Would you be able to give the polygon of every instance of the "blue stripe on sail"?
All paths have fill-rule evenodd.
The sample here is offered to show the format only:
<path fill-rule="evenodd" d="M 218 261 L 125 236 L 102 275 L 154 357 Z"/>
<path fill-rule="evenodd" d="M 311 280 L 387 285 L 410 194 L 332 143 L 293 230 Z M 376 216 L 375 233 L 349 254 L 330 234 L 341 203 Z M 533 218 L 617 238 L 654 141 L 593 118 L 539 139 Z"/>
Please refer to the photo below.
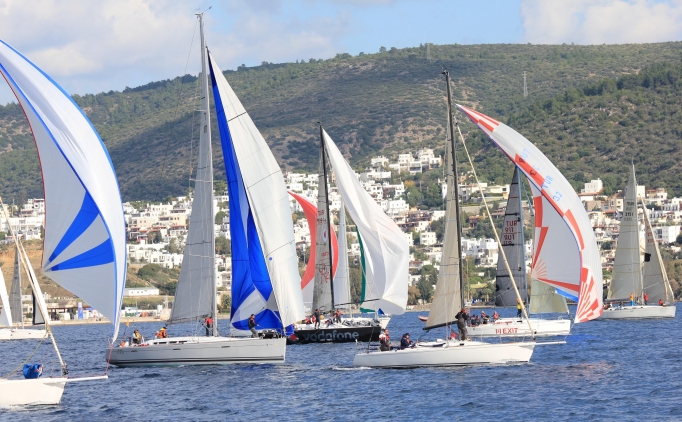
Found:
<path fill-rule="evenodd" d="M 110 237 L 101 244 L 90 250 L 67 260 L 50 268 L 48 271 L 55 271 L 88 267 L 102 265 L 114 262 L 114 253 L 112 241 Z"/>
<path fill-rule="evenodd" d="M 230 228 L 232 252 L 232 271 L 233 275 L 231 316 L 233 316 L 248 297 L 257 289 L 267 302 L 273 290 L 254 219 L 250 209 L 239 166 L 234 149 L 231 135 L 213 69 L 209 61 L 209 67 L 212 78 L 212 86 L 216 111 L 216 120 L 218 124 L 227 178 L 230 216 Z M 279 316 L 269 309 L 259 311 L 256 318 L 260 327 L 281 329 L 281 322 Z M 245 321 L 235 321 L 231 324 L 236 328 L 248 329 Z M 245 222 L 243 216 L 247 216 Z"/>
<path fill-rule="evenodd" d="M 99 211 L 90 194 L 86 191 L 81 207 L 78 213 L 60 241 L 48 259 L 48 263 L 52 262 L 56 258 L 69 246 L 87 230 L 99 215 Z"/>
<path fill-rule="evenodd" d="M 578 302 L 578 297 L 559 289 L 556 289 L 556 293 L 559 295 L 571 300 L 575 302 Z"/>

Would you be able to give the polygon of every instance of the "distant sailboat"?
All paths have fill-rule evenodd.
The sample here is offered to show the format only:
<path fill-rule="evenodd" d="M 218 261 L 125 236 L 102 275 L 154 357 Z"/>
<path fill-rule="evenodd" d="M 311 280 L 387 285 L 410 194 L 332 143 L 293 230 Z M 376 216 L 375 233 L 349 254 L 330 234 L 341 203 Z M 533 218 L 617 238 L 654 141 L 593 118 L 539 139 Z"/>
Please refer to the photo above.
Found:
<path fill-rule="evenodd" d="M 86 116 L 67 93 L 40 69 L 8 44 L 0 41 L 0 72 L 8 83 L 24 112 L 36 143 L 43 179 L 46 209 L 42 264 L 42 270 L 45 275 L 98 310 L 114 324 L 112 339 L 117 337 L 126 272 L 125 245 L 125 226 L 121 201 L 115 173 L 106 148 Z M 26 379 L 0 378 L 0 405 L 56 404 L 60 402 L 66 383 L 108 378 L 103 376 L 74 378 L 70 377 L 50 329 L 46 306 L 37 280 L 16 233 L 12 233 L 23 266 L 27 270 L 34 297 L 34 319 L 37 324 L 43 319 L 61 366 L 61 376 Z M 18 363 L 25 359 L 16 357 Z M 13 358 L 3 355 L 4 360 Z"/>
<path fill-rule="evenodd" d="M 538 275 L 541 266 L 532 264 L 530 298 L 529 298 L 526 279 L 524 224 L 521 196 L 521 183 L 519 169 L 515 168 L 506 208 L 502 232 L 502 244 L 520 294 L 525 303 L 529 299 L 529 308 L 530 314 L 552 313 L 562 313 L 569 315 L 565 298 L 557 293 L 555 288 L 539 280 Z M 495 321 L 471 327 L 471 336 L 493 337 L 530 336 L 541 337 L 546 336 L 569 335 L 571 327 L 571 321 L 567 319 L 552 319 L 530 318 L 530 324 L 522 318 L 500 318 Z M 516 294 L 510 285 L 511 281 L 500 253 L 498 262 L 496 284 L 496 306 L 507 306 L 516 308 Z M 540 193 L 531 187 L 534 193 L 534 200 L 540 208 L 536 214 L 536 234 L 534 238 L 534 251 L 542 249 L 544 242 L 564 242 L 568 239 L 573 242 L 572 237 L 547 236 L 542 227 L 542 201 Z M 560 265 L 563 257 L 556 255 L 551 260 L 542 260 L 542 272 L 546 274 L 546 267 Z"/>
<path fill-rule="evenodd" d="M 208 336 L 195 335 L 148 340 L 142 347 L 115 347 L 110 363 L 119 366 L 172 366 L 194 364 L 269 363 L 284 362 L 286 340 L 281 334 L 304 315 L 289 202 L 281 170 L 265 141 L 206 48 L 203 25 L 203 14 L 198 14 L 201 32 L 202 90 L 202 120 L 196 181 L 188 237 L 174 303 L 169 323 L 198 322 L 208 317 L 214 321 Z M 263 338 L 221 337 L 218 332 L 215 268 L 215 243 L 213 200 L 213 173 L 211 156 L 208 72 L 212 76 L 212 88 L 228 183 L 232 256 L 232 305 L 230 322 L 235 331 L 248 330 L 248 319 L 253 313 L 259 330 L 268 329 L 278 331 Z"/>
<path fill-rule="evenodd" d="M 623 200 L 623 215 L 621 219 L 612 279 L 608 292 L 607 301 L 611 303 L 604 312 L 600 319 L 661 318 L 674 318 L 676 311 L 673 294 L 649 220 L 646 207 L 642 204 L 644 222 L 646 233 L 646 246 L 643 260 L 640 251 L 638 213 L 635 170 L 633 164 Z M 625 302 L 625 306 L 613 306 L 614 302 Z M 648 303 L 644 303 L 644 294 L 648 295 Z M 630 303 L 630 294 L 634 297 L 634 304 Z M 664 306 L 658 305 L 659 301 L 663 302 Z"/>

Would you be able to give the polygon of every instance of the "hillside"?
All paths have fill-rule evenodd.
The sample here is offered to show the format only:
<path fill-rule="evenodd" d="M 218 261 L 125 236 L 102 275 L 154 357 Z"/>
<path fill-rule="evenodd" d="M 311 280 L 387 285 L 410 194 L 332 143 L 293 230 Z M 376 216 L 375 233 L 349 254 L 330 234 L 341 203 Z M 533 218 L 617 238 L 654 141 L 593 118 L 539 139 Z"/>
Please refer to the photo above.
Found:
<path fill-rule="evenodd" d="M 373 155 L 442 144 L 445 132 L 444 82 L 440 72 L 446 66 L 454 79 L 456 100 L 511 123 L 536 142 L 576 182 L 591 175 L 619 174 L 623 156 L 631 151 L 621 145 L 622 140 L 605 126 L 596 128 L 592 117 L 601 106 L 600 99 L 617 93 L 586 94 L 585 89 L 609 77 L 615 84 L 621 76 L 633 74 L 656 63 L 679 63 L 682 42 L 639 45 L 561 46 L 525 45 L 453 45 L 431 46 L 432 62 L 425 61 L 425 47 L 394 49 L 375 54 L 340 55 L 330 60 L 308 60 L 298 63 L 270 64 L 224 72 L 285 169 L 317 169 L 317 131 L 314 123 L 320 120 L 354 165 L 364 164 Z M 124 199 L 158 199 L 187 192 L 197 139 L 192 116 L 198 105 L 196 77 L 186 76 L 126 90 L 74 97 L 91 119 L 109 149 L 118 174 Z M 8 200 L 42 196 L 37 155 L 21 111 L 15 104 L 0 108 L 0 192 Z M 630 101 L 628 106 L 640 123 L 618 127 L 641 151 L 652 151 L 651 145 L 680 142 L 672 119 L 659 119 L 657 129 L 635 135 L 637 129 L 654 121 L 644 110 L 648 106 Z M 492 163 L 478 170 L 492 181 L 508 174 L 498 158 L 485 148 L 474 150 Z M 658 88 L 637 87 L 657 108 L 673 98 Z M 598 149 L 594 138 L 584 137 L 601 130 L 603 141 L 615 143 L 621 152 Z M 562 98 L 580 102 L 580 115 L 558 118 L 569 109 L 561 108 Z M 217 179 L 222 177 L 222 156 L 214 127 L 214 156 Z M 652 180 L 671 165 L 645 166 Z M 529 98 L 523 98 L 523 71 L 528 72 Z M 630 122 L 630 111 L 613 109 L 627 118 L 617 121 Z M 676 150 L 665 161 L 680 161 Z M 571 94 L 583 92 L 573 100 Z M 669 185 L 676 193 L 680 187 Z"/>

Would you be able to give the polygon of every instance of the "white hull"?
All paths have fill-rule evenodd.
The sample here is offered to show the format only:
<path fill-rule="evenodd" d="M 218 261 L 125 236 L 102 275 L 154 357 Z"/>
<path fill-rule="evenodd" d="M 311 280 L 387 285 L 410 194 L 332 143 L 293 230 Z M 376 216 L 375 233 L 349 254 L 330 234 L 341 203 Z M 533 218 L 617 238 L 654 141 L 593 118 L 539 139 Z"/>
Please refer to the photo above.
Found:
<path fill-rule="evenodd" d="M 7 328 L 0 328 L 0 341 L 5 340 L 15 340 L 36 339 L 40 339 L 44 338 L 46 334 L 46 330 L 36 329 Z"/>
<path fill-rule="evenodd" d="M 525 363 L 530 361 L 535 345 L 533 342 L 525 343 L 500 343 L 494 344 L 472 341 L 461 342 L 457 341 L 444 342 L 440 342 L 424 343 L 424 345 L 409 349 L 386 352 L 378 352 L 360 353 L 355 356 L 352 366 L 359 367 L 394 368 L 429 366 L 451 366 L 489 364 Z"/>
<path fill-rule="evenodd" d="M 650 318 L 675 318 L 676 306 L 636 305 L 634 306 L 625 306 L 621 308 L 615 308 L 605 309 L 599 319 L 627 319 Z"/>
<path fill-rule="evenodd" d="M 67 377 L 59 377 L 57 378 L 49 378 L 0 380 L 0 405 L 5 406 L 51 405 L 59 404 L 67 381 Z"/>
<path fill-rule="evenodd" d="M 261 339 L 257 338 L 205 337 L 173 337 L 171 338 L 150 340 L 146 345 L 122 347 L 118 346 L 111 351 L 110 364 L 122 367 L 200 365 L 214 364 L 255 363 L 279 363 L 285 360 L 286 338 Z M 108 348 L 105 355 L 108 359 L 110 352 Z"/>
<path fill-rule="evenodd" d="M 467 327 L 469 337 L 506 337 L 531 336 L 531 331 L 526 320 L 514 318 L 503 318 L 496 321 L 476 326 Z M 548 319 L 530 318 L 530 324 L 536 337 L 559 336 L 565 336 L 569 335 L 571 327 L 571 320 L 567 319 L 552 320 Z"/>

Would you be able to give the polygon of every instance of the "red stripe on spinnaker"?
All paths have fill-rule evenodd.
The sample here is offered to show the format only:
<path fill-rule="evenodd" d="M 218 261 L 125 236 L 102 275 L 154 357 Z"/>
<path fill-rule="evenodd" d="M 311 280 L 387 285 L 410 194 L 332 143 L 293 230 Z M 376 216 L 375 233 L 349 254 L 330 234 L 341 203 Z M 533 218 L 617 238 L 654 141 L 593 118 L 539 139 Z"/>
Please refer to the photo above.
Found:
<path fill-rule="evenodd" d="M 576 292 L 580 291 L 579 290 L 579 286 L 572 284 L 558 281 L 545 278 L 540 278 L 539 276 L 538 280 L 545 282 L 545 283 L 553 285 Z"/>

